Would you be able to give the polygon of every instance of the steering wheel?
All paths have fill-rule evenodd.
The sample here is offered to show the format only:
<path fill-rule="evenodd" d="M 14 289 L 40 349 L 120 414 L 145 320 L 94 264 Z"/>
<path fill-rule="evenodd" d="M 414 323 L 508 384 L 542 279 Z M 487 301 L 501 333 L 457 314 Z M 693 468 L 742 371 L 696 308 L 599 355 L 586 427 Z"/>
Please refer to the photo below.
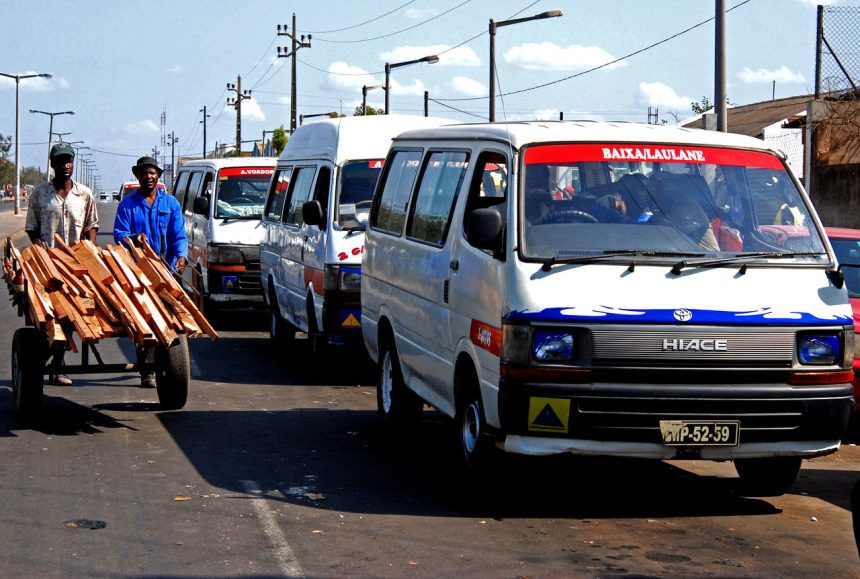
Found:
<path fill-rule="evenodd" d="M 573 209 L 564 209 L 549 212 L 533 223 L 533 225 L 537 225 L 568 222 L 593 223 L 599 223 L 598 219 L 591 214 L 585 211 Z"/>

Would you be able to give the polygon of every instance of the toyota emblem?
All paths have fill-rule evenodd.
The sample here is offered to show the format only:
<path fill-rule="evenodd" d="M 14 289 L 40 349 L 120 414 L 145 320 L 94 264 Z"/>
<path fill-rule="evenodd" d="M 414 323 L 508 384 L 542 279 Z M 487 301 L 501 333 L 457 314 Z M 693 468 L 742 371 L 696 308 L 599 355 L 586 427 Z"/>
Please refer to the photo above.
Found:
<path fill-rule="evenodd" d="M 686 309 L 678 309 L 673 312 L 674 317 L 677 321 L 684 322 L 689 321 L 692 317 L 692 312 Z"/>

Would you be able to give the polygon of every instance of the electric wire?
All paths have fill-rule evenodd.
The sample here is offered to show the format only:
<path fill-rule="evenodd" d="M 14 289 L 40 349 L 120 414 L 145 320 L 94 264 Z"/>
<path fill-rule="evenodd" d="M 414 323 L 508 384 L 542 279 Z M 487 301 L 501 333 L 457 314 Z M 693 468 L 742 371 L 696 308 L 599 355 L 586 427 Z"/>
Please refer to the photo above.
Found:
<path fill-rule="evenodd" d="M 326 34 L 344 31 L 354 29 L 359 27 L 379 20 L 415 2 L 417 0 L 409 0 L 409 1 L 397 7 L 390 11 L 366 21 L 353 25 L 342 28 L 322 31 L 312 31 L 302 30 L 301 32 L 313 34 Z"/>

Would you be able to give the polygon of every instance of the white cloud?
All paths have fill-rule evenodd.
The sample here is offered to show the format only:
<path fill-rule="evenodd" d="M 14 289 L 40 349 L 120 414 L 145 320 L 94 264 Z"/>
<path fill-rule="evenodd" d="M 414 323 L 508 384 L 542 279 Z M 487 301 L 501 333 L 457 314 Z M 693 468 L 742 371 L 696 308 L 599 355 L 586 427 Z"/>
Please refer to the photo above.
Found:
<path fill-rule="evenodd" d="M 249 99 L 243 100 L 241 107 L 242 107 L 242 120 L 259 121 L 263 121 L 266 119 L 265 115 L 257 102 L 253 97 Z"/>
<path fill-rule="evenodd" d="M 166 72 L 170 74 L 180 74 L 185 72 L 185 70 L 183 66 L 176 64 L 178 65 L 173 65 L 167 68 Z"/>
<path fill-rule="evenodd" d="M 685 110 L 690 111 L 691 103 L 697 100 L 687 96 L 678 95 L 674 89 L 664 83 L 658 82 L 639 82 L 639 99 L 643 104 L 667 111 Z"/>
<path fill-rule="evenodd" d="M 782 83 L 805 83 L 806 79 L 801 73 L 793 71 L 783 64 L 779 69 L 773 70 L 768 70 L 764 68 L 759 68 L 755 70 L 745 67 L 738 73 L 738 77 L 746 84 L 769 83 L 776 81 Z"/>
<path fill-rule="evenodd" d="M 577 71 L 589 69 L 609 62 L 617 58 L 604 50 L 596 46 L 571 45 L 563 47 L 551 42 L 542 42 L 540 43 L 527 43 L 512 48 L 504 53 L 504 60 L 510 64 L 529 70 L 550 71 Z M 626 65 L 623 61 L 606 67 L 607 68 L 615 68 Z"/>
<path fill-rule="evenodd" d="M 418 95 L 423 96 L 424 91 L 427 89 L 423 82 L 415 78 L 410 84 L 403 85 L 392 78 L 390 81 L 390 89 L 392 95 Z"/>
<path fill-rule="evenodd" d="M 350 65 L 342 61 L 335 61 L 329 67 L 329 73 L 324 82 L 322 88 L 343 91 L 353 91 L 357 89 L 360 91 L 363 85 L 369 85 L 383 84 L 383 81 L 377 79 L 362 68 Z"/>
<path fill-rule="evenodd" d="M 154 121 L 147 119 L 146 120 L 142 120 L 132 124 L 126 125 L 125 130 L 128 133 L 135 135 L 148 135 L 160 133 L 160 128 Z"/>
<path fill-rule="evenodd" d="M 421 9 L 417 8 L 410 8 L 405 11 L 406 18 L 414 20 L 423 20 L 431 18 L 439 14 L 439 11 L 433 8 L 425 8 Z"/>
<path fill-rule="evenodd" d="M 384 62 L 393 63 L 415 60 L 432 55 L 439 55 L 439 62 L 431 66 L 477 66 L 481 64 L 481 60 L 472 48 L 463 46 L 452 49 L 447 45 L 430 45 L 428 46 L 403 46 L 380 54 L 379 58 Z"/>
<path fill-rule="evenodd" d="M 488 88 L 483 84 L 468 77 L 459 75 L 452 78 L 449 83 L 451 87 L 456 93 L 468 96 L 486 96 L 488 93 Z"/>
<path fill-rule="evenodd" d="M 63 78 L 52 78 L 37 77 L 33 78 L 22 78 L 19 82 L 19 87 L 22 92 L 25 91 L 46 92 L 54 90 L 56 88 L 64 89 L 69 87 L 68 81 Z M 4 76 L 0 76 L 0 88 L 9 88 L 14 89 L 16 84 L 15 80 Z M 38 73 L 30 72 L 18 73 L 22 76 Z"/>

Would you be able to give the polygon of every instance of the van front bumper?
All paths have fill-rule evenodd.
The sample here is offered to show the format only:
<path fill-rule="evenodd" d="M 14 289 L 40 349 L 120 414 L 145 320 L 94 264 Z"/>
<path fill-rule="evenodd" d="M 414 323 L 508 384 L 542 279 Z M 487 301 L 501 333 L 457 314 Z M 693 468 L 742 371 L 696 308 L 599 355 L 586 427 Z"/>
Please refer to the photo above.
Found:
<path fill-rule="evenodd" d="M 529 454 L 549 454 L 564 452 L 664 459 L 682 457 L 725 459 L 778 455 L 813 456 L 835 451 L 846 429 L 854 407 L 851 383 L 819 386 L 794 386 L 782 383 L 724 384 L 658 384 L 640 383 L 536 384 L 511 383 L 503 379 L 500 383 L 499 401 L 502 441 L 500 445 L 507 450 Z M 739 425 L 738 444 L 734 446 L 677 447 L 663 445 L 660 421 L 737 421 Z M 541 409 L 550 413 L 550 420 L 540 416 Z"/>

